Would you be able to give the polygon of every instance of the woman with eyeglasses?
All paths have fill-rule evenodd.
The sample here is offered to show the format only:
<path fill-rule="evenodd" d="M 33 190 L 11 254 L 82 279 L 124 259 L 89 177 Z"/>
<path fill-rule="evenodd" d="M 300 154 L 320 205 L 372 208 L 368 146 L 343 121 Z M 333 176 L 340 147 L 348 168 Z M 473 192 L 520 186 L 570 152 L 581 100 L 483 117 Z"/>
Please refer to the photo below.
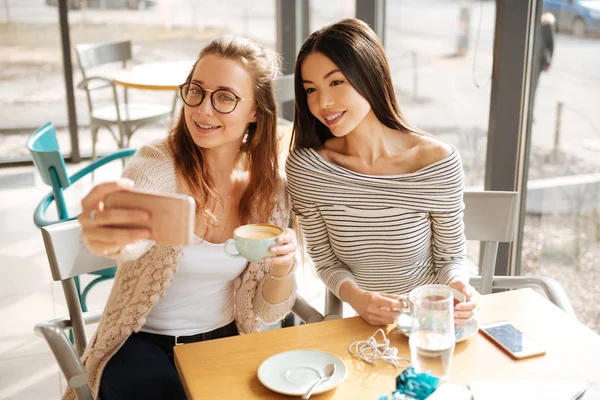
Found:
<path fill-rule="evenodd" d="M 375 33 L 363 21 L 347 19 L 315 31 L 305 40 L 297 58 L 295 72 L 295 94 L 296 104 L 291 151 L 286 163 L 286 172 L 293 209 L 306 239 L 307 249 L 315 264 L 318 275 L 335 295 L 349 304 L 371 325 L 394 324 L 402 306 L 397 295 L 407 293 L 418 286 L 430 284 L 447 284 L 465 293 L 467 301 L 455 306 L 455 323 L 462 327 L 472 320 L 478 293 L 470 286 L 466 260 L 463 218 L 463 169 L 458 151 L 409 124 L 401 113 L 397 102 L 385 52 Z"/>
<path fill-rule="evenodd" d="M 247 39 L 229 38 L 214 40 L 203 49 L 180 91 L 184 103 L 177 123 L 166 140 L 143 146 L 129 162 L 120 181 L 98 184 L 82 202 L 80 221 L 85 245 L 91 252 L 113 257 L 119 261 L 119 269 L 101 321 L 82 358 L 90 377 L 90 386 L 94 398 L 110 399 L 186 399 L 185 392 L 173 362 L 173 347 L 177 344 L 220 338 L 260 330 L 260 320 L 269 324 L 277 322 L 289 313 L 295 300 L 294 260 L 296 235 L 288 226 L 289 212 L 283 179 L 279 176 L 278 161 L 277 114 L 272 81 L 279 72 L 279 59 L 276 54 Z M 133 188 L 192 195 L 197 205 L 195 242 L 182 248 L 158 245 L 148 240 L 150 232 L 126 228 L 151 218 L 142 210 L 103 209 L 103 199 L 111 192 Z M 267 222 L 286 229 L 278 245 L 270 248 L 275 255 L 258 264 L 228 257 L 224 251 L 224 243 L 241 224 Z M 75 399 L 74 392 L 69 388 L 64 398 Z"/>

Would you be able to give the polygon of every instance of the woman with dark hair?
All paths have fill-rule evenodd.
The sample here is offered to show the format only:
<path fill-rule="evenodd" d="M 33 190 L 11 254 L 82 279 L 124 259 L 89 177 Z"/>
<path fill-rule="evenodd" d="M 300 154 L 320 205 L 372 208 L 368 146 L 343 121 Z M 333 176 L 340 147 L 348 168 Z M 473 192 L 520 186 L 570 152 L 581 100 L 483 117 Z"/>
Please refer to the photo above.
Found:
<path fill-rule="evenodd" d="M 316 31 L 304 42 L 297 59 L 295 71 L 296 106 L 291 151 L 285 167 L 293 211 L 302 229 L 308 251 L 315 264 L 318 275 L 335 295 L 352 306 L 366 321 L 374 325 L 394 323 L 401 305 L 396 296 L 424 284 L 441 283 L 456 288 L 466 295 L 467 300 L 454 308 L 456 325 L 465 325 L 473 318 L 477 293 L 469 284 L 468 272 L 465 266 L 465 241 L 463 221 L 463 170 L 458 150 L 409 125 L 398 106 L 385 53 L 376 35 L 363 21 L 346 19 Z"/>
<path fill-rule="evenodd" d="M 166 140 L 143 146 L 128 164 L 123 174 L 124 180 L 97 185 L 82 202 L 83 212 L 79 218 L 86 247 L 94 253 L 111 256 L 119 261 L 119 268 L 97 332 L 91 340 L 82 358 L 90 377 L 90 386 L 94 398 L 111 399 L 186 399 L 185 393 L 173 361 L 173 349 L 175 345 L 259 331 L 259 320 L 272 324 L 289 314 L 295 299 L 294 260 L 296 234 L 288 227 L 289 209 L 283 181 L 279 174 L 278 162 L 277 114 L 272 81 L 280 70 L 276 54 L 245 38 L 216 39 L 203 49 L 181 89 L 183 105 L 177 124 Z M 150 232 L 144 229 L 135 230 L 126 228 L 151 218 L 142 210 L 103 209 L 103 199 L 113 191 L 126 190 L 134 186 L 139 189 L 192 195 L 197 205 L 195 241 L 183 248 L 157 244 L 148 240 Z M 224 251 L 224 242 L 240 224 L 269 222 L 286 229 L 277 246 L 270 248 L 276 255 L 258 263 L 228 257 Z M 69 387 L 65 399 L 75 399 L 75 393 Z"/>

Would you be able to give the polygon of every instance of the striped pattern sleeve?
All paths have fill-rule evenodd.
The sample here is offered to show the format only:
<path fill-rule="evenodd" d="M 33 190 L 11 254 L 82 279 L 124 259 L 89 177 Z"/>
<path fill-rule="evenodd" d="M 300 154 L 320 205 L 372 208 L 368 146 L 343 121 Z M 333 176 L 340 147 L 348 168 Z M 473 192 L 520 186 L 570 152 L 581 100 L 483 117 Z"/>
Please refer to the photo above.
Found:
<path fill-rule="evenodd" d="M 465 264 L 466 256 L 466 241 L 464 233 L 463 214 L 464 205 L 461 202 L 461 207 L 454 211 L 450 212 L 431 212 L 432 249 L 434 265 L 439 283 L 446 284 L 453 278 L 457 276 L 468 279 L 469 275 L 468 269 Z"/>
<path fill-rule="evenodd" d="M 466 239 L 464 233 L 464 224 L 463 220 L 464 208 L 463 196 L 464 190 L 464 173 L 460 157 L 454 157 L 455 161 L 443 176 L 441 183 L 445 188 L 448 207 L 444 210 L 430 211 L 433 261 L 439 283 L 446 284 L 453 278 L 457 276 L 468 279 L 469 273 L 465 263 L 466 257 Z"/>
<path fill-rule="evenodd" d="M 348 267 L 338 259 L 331 246 L 328 230 L 324 220 L 320 212 L 316 206 L 312 207 L 305 207 L 299 204 L 291 208 L 298 219 L 305 240 L 308 252 L 315 265 L 315 268 L 319 277 L 329 289 L 339 298 L 339 292 L 340 288 L 344 282 L 349 281 L 355 282 L 354 276 Z"/>

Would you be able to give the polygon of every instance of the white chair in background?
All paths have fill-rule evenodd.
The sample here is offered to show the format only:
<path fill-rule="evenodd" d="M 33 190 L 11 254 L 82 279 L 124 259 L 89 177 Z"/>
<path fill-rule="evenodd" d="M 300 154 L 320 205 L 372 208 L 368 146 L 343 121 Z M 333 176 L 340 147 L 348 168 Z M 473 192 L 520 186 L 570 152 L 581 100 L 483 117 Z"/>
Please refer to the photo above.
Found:
<path fill-rule="evenodd" d="M 132 57 L 132 44 L 130 40 L 116 42 L 93 44 L 82 44 L 75 46 L 78 63 L 83 79 L 76 87 L 85 91 L 90 117 L 90 127 L 92 138 L 92 160 L 96 155 L 96 146 L 99 128 L 107 128 L 120 148 L 128 147 L 131 137 L 135 131 L 145 124 L 165 121 L 171 116 L 172 110 L 170 106 L 145 102 L 128 102 L 128 88 L 124 88 L 123 101 L 120 100 L 113 79 L 97 75 L 91 76 L 91 71 L 97 67 L 113 63 L 121 63 L 124 69 L 127 63 Z M 113 104 L 106 106 L 98 107 L 93 100 L 92 91 L 111 88 Z"/>
<path fill-rule="evenodd" d="M 470 278 L 470 283 L 479 290 L 482 295 L 492 293 L 492 289 L 516 289 L 526 287 L 537 287 L 542 289 L 549 300 L 569 314 L 575 315 L 573 308 L 562 286 L 552 278 L 540 276 L 494 276 L 498 246 L 502 242 L 510 243 L 514 240 L 518 224 L 518 206 L 519 196 L 517 192 L 483 191 L 479 192 L 465 192 L 464 198 L 465 206 L 464 220 L 465 224 L 465 234 L 468 240 L 478 240 L 484 244 L 484 250 L 480 269 L 481 275 Z"/>

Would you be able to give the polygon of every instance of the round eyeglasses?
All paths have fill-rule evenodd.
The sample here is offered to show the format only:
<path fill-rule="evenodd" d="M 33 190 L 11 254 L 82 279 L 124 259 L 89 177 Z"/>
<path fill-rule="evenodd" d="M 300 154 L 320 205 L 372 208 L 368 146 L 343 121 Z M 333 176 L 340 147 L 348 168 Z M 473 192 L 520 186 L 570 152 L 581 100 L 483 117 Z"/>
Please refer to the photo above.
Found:
<path fill-rule="evenodd" d="M 214 109 L 218 112 L 223 114 L 227 114 L 234 111 L 239 101 L 248 100 L 253 100 L 246 98 L 241 98 L 231 91 L 227 89 L 210 90 L 204 89 L 197 84 L 189 82 L 179 86 L 181 98 L 185 104 L 191 107 L 196 107 L 202 104 L 207 92 L 210 93 L 211 103 Z"/>

